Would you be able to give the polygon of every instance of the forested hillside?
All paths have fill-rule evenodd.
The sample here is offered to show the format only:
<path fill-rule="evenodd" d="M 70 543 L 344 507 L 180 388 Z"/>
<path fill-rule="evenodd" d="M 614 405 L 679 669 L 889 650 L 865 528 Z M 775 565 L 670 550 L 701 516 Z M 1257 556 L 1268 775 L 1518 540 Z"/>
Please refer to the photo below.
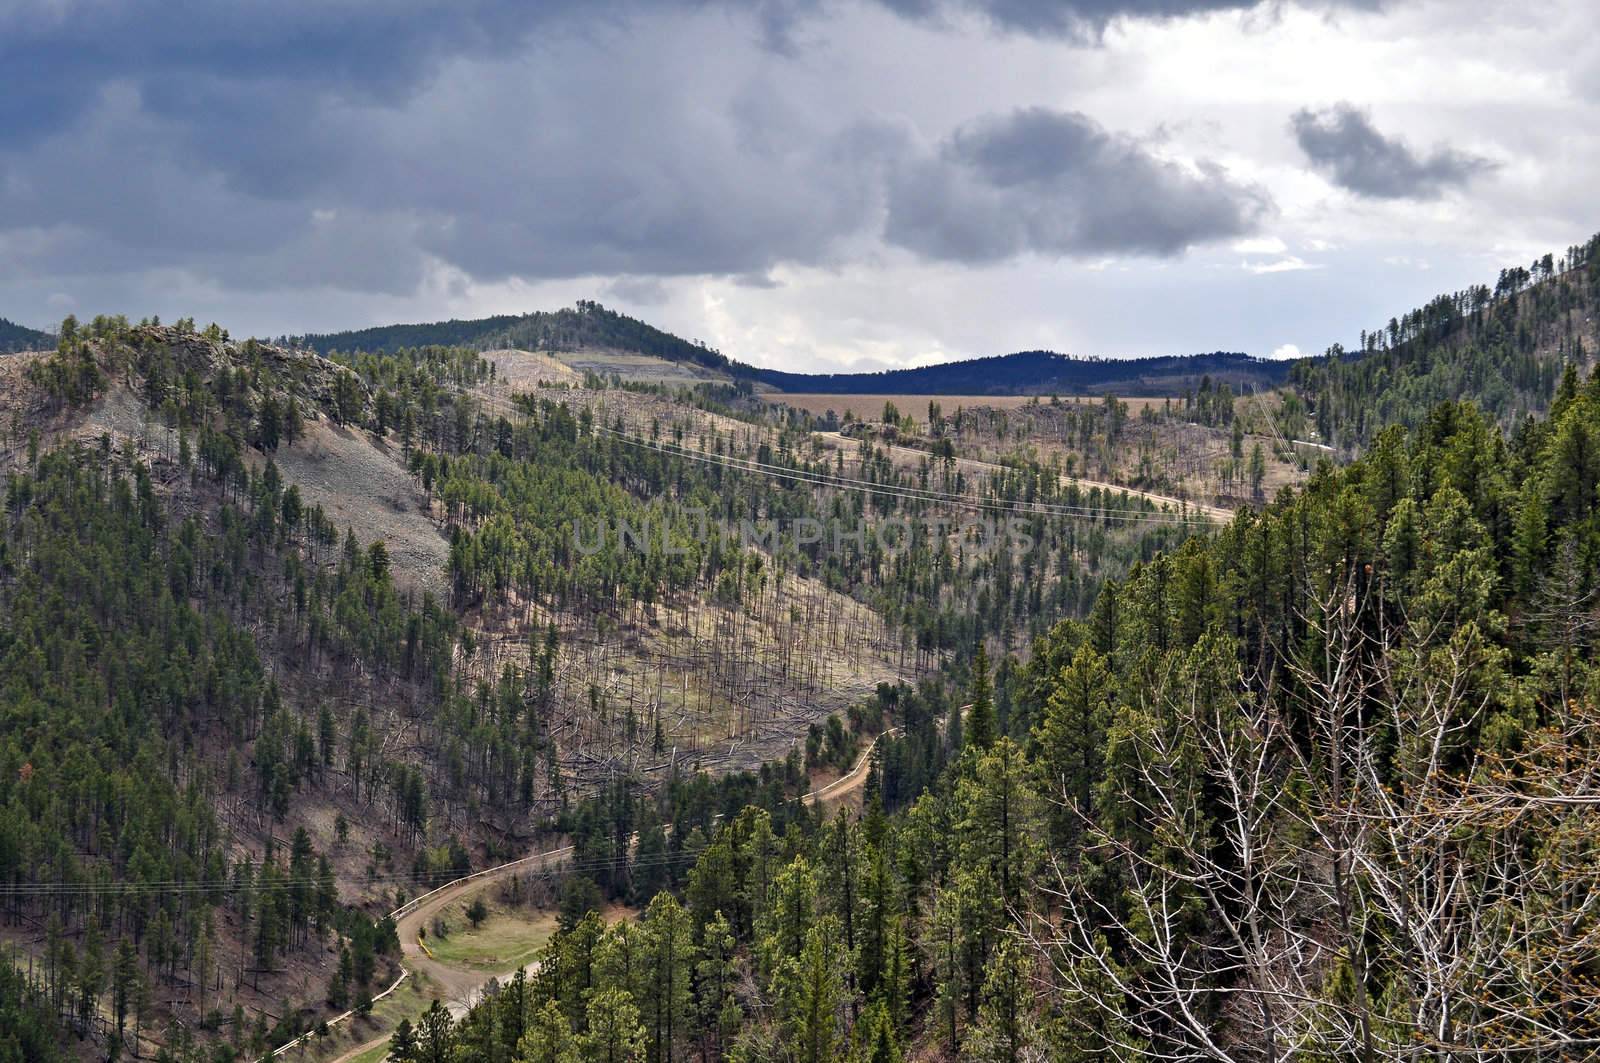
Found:
<path fill-rule="evenodd" d="M 340 886 L 388 872 L 383 840 L 415 847 L 417 881 L 456 873 L 450 857 L 435 866 L 419 845 L 430 816 L 442 811 L 416 758 L 395 754 L 394 738 L 418 714 L 441 724 L 448 718 L 457 623 L 430 602 L 404 603 L 390 582 L 382 544 L 359 545 L 255 455 L 295 439 L 319 408 L 360 414 L 368 402 L 356 378 L 318 360 L 279 360 L 263 348 L 241 347 L 239 366 L 217 358 L 223 337 L 103 320 L 81 331 L 69 320 L 57 355 L 31 364 L 31 411 L 47 426 L 131 377 L 167 424 L 154 452 L 108 433 L 44 451 L 38 426 L 8 476 L 0 558 L 0 805 L 0 892 L 8 940 L 28 947 L 35 995 L 82 1040 L 137 1054 L 151 1042 L 261 1049 L 296 1028 L 307 985 L 322 986 L 344 952 L 356 962 L 339 993 L 373 992 L 394 933 L 342 899 Z M 383 675 L 384 714 L 375 719 L 361 688 Z"/>
<path fill-rule="evenodd" d="M 54 344 L 53 338 L 45 333 L 16 324 L 4 318 L 0 318 L 0 353 L 18 351 L 47 349 Z"/>
<path fill-rule="evenodd" d="M 977 655 L 963 697 L 948 701 L 904 689 L 879 696 L 907 729 L 878 757 L 866 817 L 824 821 L 755 808 L 717 825 L 715 803 L 669 791 L 655 807 L 599 805 L 600 820 L 675 825 L 651 845 L 696 856 L 681 876 L 645 862 L 605 878 L 614 890 L 647 876 L 656 894 L 638 925 L 572 918 L 528 978 L 519 976 L 457 1024 L 440 1012 L 393 1044 L 396 1057 L 547 1060 L 713 1056 L 747 1059 L 1256 1059 L 1580 1058 L 1600 1033 L 1592 965 L 1600 844 L 1590 806 L 1600 791 L 1600 672 L 1592 662 L 1600 543 L 1599 378 L 1509 442 L 1471 405 L 1441 404 L 1412 432 L 1384 431 L 1364 459 L 1235 522 L 1214 541 L 1192 540 L 1106 587 L 1089 619 L 1063 623 L 993 690 L 984 656 Z"/>
<path fill-rule="evenodd" d="M 507 401 L 480 387 L 453 395 L 443 407 L 392 384 L 399 358 L 364 355 L 350 362 L 373 388 L 376 416 L 396 427 L 413 473 L 449 525 L 451 601 L 498 646 L 521 644 L 527 630 L 555 628 L 566 654 L 550 695 L 567 750 L 562 772 L 592 781 L 613 770 L 664 770 L 675 751 L 702 765 L 757 766 L 830 711 L 843 711 L 882 681 L 920 677 L 967 652 L 981 631 L 1016 649 L 1059 617 L 1083 613 L 1102 579 L 1194 531 L 1205 519 L 1115 491 L 1081 485 L 1036 461 L 972 470 L 930 455 L 910 463 L 867 441 L 836 447 L 789 421 L 740 420 L 706 408 L 705 393 L 596 386 L 548 388 Z M 990 549 L 984 539 L 1009 518 L 1024 533 Z"/>
<path fill-rule="evenodd" d="M 436 346 L 452 346 L 483 350 L 514 348 L 536 351 L 569 351 L 587 348 L 611 349 L 654 356 L 671 361 L 687 362 L 713 369 L 727 369 L 728 359 L 703 344 L 690 342 L 590 301 L 580 301 L 573 307 L 554 311 L 424 324 L 383 326 L 331 334 L 309 334 L 298 338 L 298 343 L 324 354 L 339 351 L 348 352 L 393 353 L 403 349 Z"/>
<path fill-rule="evenodd" d="M 809 770 L 838 770 L 868 734 L 924 697 L 937 700 L 980 642 L 1015 651 L 1061 616 L 1083 615 L 1102 583 L 1195 531 L 1196 518 L 1022 462 L 975 471 L 930 458 L 908 468 L 868 442 L 832 451 L 800 426 L 721 414 L 713 392 L 563 383 L 508 400 L 496 391 L 489 363 L 470 349 L 431 347 L 328 361 L 311 353 L 229 338 L 218 326 L 66 320 L 56 351 L 16 362 L 5 397 L 6 512 L 0 544 L 0 712 L 0 877 L 5 955 L 30 974 L 0 1006 L 19 1009 L 19 1029 L 61 1027 L 77 1053 L 166 1051 L 175 1058 L 234 1058 L 259 1052 L 380 989 L 395 972 L 394 930 L 381 915 L 402 896 L 565 832 L 579 838 L 585 864 L 629 862 L 613 827 L 652 793 L 679 792 L 678 773 L 787 758 L 783 786 L 763 799 L 779 811 Z M 353 481 L 331 491 L 324 452 L 390 463 L 414 484 L 445 540 L 438 574 L 325 508 L 365 489 Z M 630 550 L 617 535 L 581 551 L 574 524 L 664 533 L 671 550 Z M 975 513 L 1022 520 L 1027 535 L 995 550 L 959 522 Z M 759 530 L 805 516 L 840 521 L 845 537 L 798 541 Z M 732 775 L 720 799 L 730 815 L 757 793 L 751 776 Z M 890 543 L 854 530 L 873 520 L 901 521 L 903 538 Z M 605 884 L 631 897 L 652 893 L 648 880 L 609 876 Z M 757 536 L 693 534 L 707 520 Z"/>
<path fill-rule="evenodd" d="M 957 361 L 934 366 L 867 373 L 794 373 L 732 361 L 704 344 L 688 341 L 590 301 L 580 301 L 572 309 L 427 324 L 382 326 L 340 333 L 304 335 L 295 341 L 326 355 L 334 351 L 384 354 L 429 346 L 458 346 L 481 350 L 505 348 L 565 352 L 594 349 L 630 352 L 703 367 L 785 391 L 856 394 L 1012 395 L 1095 394 L 1179 395 L 1198 386 L 1203 377 L 1230 384 L 1236 390 L 1273 388 L 1286 380 L 1289 364 L 1229 353 L 1118 359 L 1080 358 L 1041 350 Z"/>
<path fill-rule="evenodd" d="M 1416 428 L 1439 401 L 1471 400 L 1503 426 L 1548 410 L 1565 364 L 1583 372 L 1594 365 L 1600 342 L 1600 235 L 1559 255 L 1547 254 L 1527 267 L 1503 268 L 1494 286 L 1480 285 L 1435 298 L 1425 305 L 1363 332 L 1354 352 L 1335 344 L 1325 357 L 1295 363 L 1291 385 L 1315 410 L 1315 424 L 1323 440 L 1348 453 L 1362 448 L 1392 423 Z"/>
<path fill-rule="evenodd" d="M 1206 354 L 1119 359 L 1083 358 L 1046 351 L 1029 351 L 914 368 L 865 373 L 811 374 L 739 366 L 738 371 L 757 381 L 789 392 L 843 394 L 1017 395 L 1081 394 L 1176 395 L 1197 388 L 1203 378 L 1228 383 L 1236 390 L 1269 389 L 1285 381 L 1290 363 L 1253 358 L 1244 354 L 1220 352 Z"/>
<path fill-rule="evenodd" d="M 372 997 L 406 967 L 393 906 L 465 871 L 571 841 L 564 886 L 514 879 L 518 897 L 560 898 L 560 928 L 532 966 L 473 1008 L 386 1015 L 400 1060 L 1073 1058 L 1360 1058 L 1574 1052 L 1600 1033 L 1591 968 L 1600 846 L 1588 813 L 1600 789 L 1600 677 L 1591 660 L 1600 622 L 1600 374 L 1580 375 L 1576 332 L 1542 420 L 1447 401 L 1373 435 L 1351 465 L 1322 465 L 1272 502 L 1244 461 L 1246 432 L 1294 435 L 1329 407 L 1294 395 L 1245 400 L 1220 381 L 1131 415 L 1117 399 L 992 411 L 888 416 L 870 433 L 848 438 L 720 384 L 677 387 L 569 377 L 507 394 L 518 356 L 443 345 L 336 355 L 229 338 L 221 328 L 67 319 L 55 350 L 7 366 L 0 574 L 0 917 L 0 1004 L 21 1059 L 163 1052 L 172 1060 L 250 1058 Z M 1226 462 L 1225 482 L 1255 478 L 1237 516 L 1075 478 L 1074 455 L 1146 454 L 1187 423 L 1197 434 L 1174 458 Z M 1487 296 L 1481 326 L 1453 318 L 1442 335 L 1580 320 L 1588 253 Z M 797 796 L 847 768 L 875 735 L 863 812 L 820 813 Z M 1414 323 L 1360 358 L 1407 361 Z"/>

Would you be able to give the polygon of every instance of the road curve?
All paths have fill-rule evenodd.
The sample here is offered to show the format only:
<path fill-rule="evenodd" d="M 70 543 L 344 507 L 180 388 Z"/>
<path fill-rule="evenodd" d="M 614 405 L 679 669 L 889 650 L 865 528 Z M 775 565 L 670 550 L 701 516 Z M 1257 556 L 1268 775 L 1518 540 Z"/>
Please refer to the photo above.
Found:
<path fill-rule="evenodd" d="M 870 773 L 872 754 L 881 740 L 899 734 L 900 727 L 890 727 L 873 739 L 859 757 L 851 770 L 840 778 L 802 795 L 802 802 L 808 805 L 845 796 L 863 788 Z"/>
<path fill-rule="evenodd" d="M 458 1017 L 470 1006 L 484 986 L 495 976 L 478 971 L 466 971 L 443 964 L 429 955 L 422 945 L 419 932 L 433 916 L 458 897 L 469 886 L 492 883 L 521 870 L 564 861 L 575 849 L 569 845 L 532 854 L 458 878 L 410 901 L 391 912 L 402 949 L 402 971 L 394 983 L 374 998 L 375 1003 L 398 990 L 407 978 L 422 972 L 442 988 L 444 999 Z M 872 740 L 846 775 L 802 795 L 800 800 L 808 805 L 844 797 L 864 787 L 871 770 L 871 756 L 881 740 L 899 733 L 899 727 L 890 727 Z M 336 1059 L 333 1063 L 345 1063 L 389 1040 L 387 1034 L 354 1047 Z M 308 1032 L 276 1049 L 273 1055 L 279 1058 L 310 1040 L 312 1034 Z M 329 1028 L 350 1020 L 355 1013 L 352 1009 L 328 1021 Z"/>

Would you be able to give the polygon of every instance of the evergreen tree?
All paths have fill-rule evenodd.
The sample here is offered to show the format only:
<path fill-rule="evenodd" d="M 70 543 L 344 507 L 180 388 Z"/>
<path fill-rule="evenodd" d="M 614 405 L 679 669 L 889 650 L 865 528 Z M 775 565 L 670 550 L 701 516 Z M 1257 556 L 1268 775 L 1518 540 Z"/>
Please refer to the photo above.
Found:
<path fill-rule="evenodd" d="M 390 1039 L 388 1048 L 390 1060 L 394 1063 L 417 1063 L 417 1046 L 412 1024 L 409 1019 L 402 1017 L 396 1027 Z"/>
<path fill-rule="evenodd" d="M 625 990 L 604 987 L 590 998 L 587 1008 L 587 1030 L 579 1039 L 585 1059 L 593 1063 L 627 1063 L 643 1055 L 646 1037 L 633 997 Z"/>
<path fill-rule="evenodd" d="M 969 694 L 971 708 L 967 712 L 966 731 L 966 745 L 984 752 L 993 744 L 996 734 L 992 685 L 989 674 L 986 648 L 980 638 L 972 660 L 972 679 Z"/>
<path fill-rule="evenodd" d="M 578 1047 L 578 1041 L 556 1001 L 547 999 L 533 1014 L 526 1031 L 517 1045 L 517 1063 L 580 1063 L 581 1058 Z"/>
<path fill-rule="evenodd" d="M 1102 754 L 1112 713 L 1110 675 L 1104 658 L 1089 645 L 1079 648 L 1069 665 L 1060 672 L 1056 685 L 1046 701 L 1044 713 L 1034 737 L 1043 792 L 1051 799 L 1051 840 L 1056 851 L 1071 852 L 1081 838 L 1083 825 L 1092 811 L 1094 788 L 1103 775 Z"/>
<path fill-rule="evenodd" d="M 643 991 L 640 997 L 643 1012 L 648 1021 L 648 1037 L 651 1059 L 672 1063 L 677 1042 L 686 1036 L 692 1027 L 693 927 L 689 914 L 667 893 L 658 893 L 647 909 L 642 923 L 644 931 Z"/>
<path fill-rule="evenodd" d="M 832 1059 L 839 1036 L 840 1009 L 844 1002 L 844 990 L 840 976 L 844 958 L 839 948 L 837 920 L 830 916 L 819 921 L 809 929 L 799 955 L 785 960 L 775 976 L 775 991 L 780 1019 L 797 1063 L 827 1063 Z"/>
<path fill-rule="evenodd" d="M 416 1027 L 414 1056 L 416 1063 L 450 1063 L 454 1054 L 455 1036 L 454 1023 L 448 1012 L 435 997 Z"/>

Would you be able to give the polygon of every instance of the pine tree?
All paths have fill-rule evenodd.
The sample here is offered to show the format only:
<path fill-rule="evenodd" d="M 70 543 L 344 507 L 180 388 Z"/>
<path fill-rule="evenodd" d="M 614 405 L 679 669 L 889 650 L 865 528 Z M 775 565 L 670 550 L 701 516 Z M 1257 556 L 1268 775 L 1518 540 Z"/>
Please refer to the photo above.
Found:
<path fill-rule="evenodd" d="M 732 927 L 719 909 L 703 927 L 700 959 L 695 968 L 696 1001 L 697 1019 L 705 1047 L 703 1055 L 719 1052 L 738 1027 L 741 1012 L 733 991 L 737 972 L 734 955 L 736 941 Z"/>
<path fill-rule="evenodd" d="M 784 962 L 774 981 L 779 1014 L 796 1063 L 830 1063 L 838 1037 L 839 1011 L 845 997 L 840 975 L 844 958 L 839 950 L 837 921 L 829 915 L 810 927 L 799 955 Z"/>
<path fill-rule="evenodd" d="M 1009 737 L 1001 737 L 987 754 L 977 758 L 969 775 L 960 780 L 955 797 L 959 853 L 963 868 L 982 868 L 999 888 L 1001 904 L 1009 906 L 1018 902 L 1023 885 L 1030 882 L 1040 854 L 1040 804 L 1030 782 L 1035 773 L 1020 749 Z"/>
<path fill-rule="evenodd" d="M 893 883 L 885 844 L 869 845 L 866 856 L 867 870 L 863 887 L 860 945 L 857 957 L 857 975 L 859 987 L 870 999 L 883 982 L 888 959 L 891 925 L 898 915 L 899 903 Z"/>
<path fill-rule="evenodd" d="M 902 1056 L 897 1040 L 894 1023 L 884 1005 L 880 1001 L 870 1006 L 862 1015 L 855 1032 L 855 1040 L 860 1047 L 857 1056 L 862 1063 L 901 1063 Z"/>
<path fill-rule="evenodd" d="M 896 1032 L 905 1031 L 910 1018 L 908 1011 L 912 982 L 917 962 L 913 955 L 914 946 L 907 933 L 905 916 L 898 915 L 889 922 L 887 957 L 883 975 L 877 988 L 877 997 L 885 1006 L 890 1023 Z"/>
<path fill-rule="evenodd" d="M 692 922 L 689 916 L 670 894 L 662 892 L 652 900 L 643 920 L 645 961 L 644 989 L 641 1000 L 649 1022 L 649 1037 L 652 1058 L 672 1063 L 676 1042 L 687 1034 L 691 1025 L 692 993 Z"/>
<path fill-rule="evenodd" d="M 389 1059 L 395 1063 L 415 1063 L 417 1046 L 412 1024 L 408 1018 L 402 1017 L 389 1041 Z"/>
<path fill-rule="evenodd" d="M 587 1030 L 579 1039 L 585 1058 L 593 1063 L 629 1063 L 643 1052 L 645 1044 L 645 1031 L 640 1021 L 638 1010 L 631 995 L 625 990 L 603 987 L 593 994 L 587 1005 Z"/>
<path fill-rule="evenodd" d="M 196 948 L 194 968 L 198 994 L 199 1012 L 203 1017 L 206 1013 L 206 999 L 212 976 L 212 955 L 213 929 L 211 909 L 207 907 L 201 921 L 201 928 Z"/>
<path fill-rule="evenodd" d="M 414 1053 L 416 1063 L 451 1063 L 454 1050 L 455 1037 L 453 1019 L 436 997 L 419 1022 L 416 1034 L 416 1046 Z"/>
<path fill-rule="evenodd" d="M 935 893 L 933 916 L 927 931 L 925 946 L 932 958 L 935 989 L 936 1022 L 948 1052 L 954 1055 L 959 1049 L 959 1022 L 961 1001 L 964 995 L 965 966 L 963 962 L 963 942 L 966 931 L 962 900 L 956 888 L 946 888 Z"/>
<path fill-rule="evenodd" d="M 517 1045 L 517 1063 L 580 1063 L 581 1057 L 578 1047 L 578 1041 L 558 1003 L 548 998 L 533 1014 L 527 1028 Z"/>
<path fill-rule="evenodd" d="M 983 997 L 978 1026 L 973 1035 L 976 1051 L 969 1051 L 972 1058 L 1000 1063 L 1017 1063 L 1031 1056 L 1030 1048 L 1034 1039 L 1031 1027 L 1033 1000 L 1027 956 L 1016 940 L 1008 937 L 1001 942 L 989 966 L 982 993 Z"/>
<path fill-rule="evenodd" d="M 1036 761 L 1045 795 L 1050 799 L 1051 839 L 1056 851 L 1069 852 L 1082 834 L 1084 820 L 1092 811 L 1094 787 L 1103 775 L 1102 760 L 1106 731 L 1111 721 L 1111 680 L 1105 659 L 1090 646 L 1082 646 L 1059 675 L 1035 734 Z"/>
<path fill-rule="evenodd" d="M 635 870 L 633 878 L 633 900 L 635 904 L 646 905 L 668 884 L 669 866 L 669 852 L 665 832 L 660 823 L 652 818 L 639 830 L 635 853 Z"/>
<path fill-rule="evenodd" d="M 994 743 L 996 735 L 992 686 L 988 670 L 987 652 L 981 638 L 972 660 L 972 676 L 969 694 L 971 706 L 967 713 L 966 732 L 966 745 L 983 752 Z"/>
<path fill-rule="evenodd" d="M 79 995 L 79 1032 L 88 1032 L 94 1018 L 99 997 L 104 988 L 105 971 L 103 943 L 98 927 L 91 923 L 76 976 Z"/>
<path fill-rule="evenodd" d="M 778 872 L 772 883 L 768 904 L 757 919 L 754 930 L 755 946 L 759 967 L 764 977 L 771 979 L 784 963 L 798 957 L 815 918 L 817 895 L 816 875 L 804 856 L 798 856 Z"/>
<path fill-rule="evenodd" d="M 349 1002 L 349 989 L 353 974 L 352 958 L 348 946 L 341 946 L 337 966 L 330 980 L 326 999 L 330 1006 L 337 1009 L 345 1009 Z"/>
<path fill-rule="evenodd" d="M 113 971 L 113 1008 L 118 1042 L 123 1039 L 129 1010 L 131 1006 L 139 973 L 136 953 L 131 939 L 124 938 L 119 941 Z"/>

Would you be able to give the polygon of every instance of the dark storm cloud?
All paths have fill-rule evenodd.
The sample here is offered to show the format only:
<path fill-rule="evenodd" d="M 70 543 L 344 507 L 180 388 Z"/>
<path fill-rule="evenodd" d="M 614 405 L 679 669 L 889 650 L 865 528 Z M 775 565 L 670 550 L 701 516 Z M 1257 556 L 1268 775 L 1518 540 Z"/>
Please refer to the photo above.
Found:
<path fill-rule="evenodd" d="M 1450 188 L 1461 186 L 1495 166 L 1487 159 L 1441 146 L 1423 157 L 1399 139 L 1385 136 L 1374 127 L 1367 115 L 1346 102 L 1321 111 L 1303 109 L 1291 117 L 1292 130 L 1305 156 L 1336 184 L 1361 196 L 1380 199 L 1415 198 L 1437 198 Z"/>
<path fill-rule="evenodd" d="M 433 263 L 446 263 L 477 279 L 721 273 L 760 276 L 782 261 L 820 262 L 838 238 L 867 226 L 881 194 L 881 149 L 892 141 L 836 119 L 820 123 L 785 102 L 757 56 L 740 61 L 745 72 L 731 88 L 722 70 L 696 60 L 691 46 L 737 56 L 771 41 L 804 0 L 782 0 L 742 17 L 714 4 L 678 3 L 701 14 L 690 27 L 656 17 L 655 34 L 587 21 L 509 52 L 491 31 L 514 35 L 524 23 L 491 4 L 468 6 L 479 31 L 456 30 L 455 48 L 400 33 L 388 63 L 432 65 L 409 86 L 389 77 L 366 45 L 340 57 L 333 29 L 374 30 L 378 17 L 339 23 L 308 9 L 297 34 L 283 28 L 300 14 L 286 7 L 278 23 L 245 4 L 238 34 L 255 27 L 292 55 L 283 71 L 249 59 L 267 48 L 257 41 L 239 65 L 207 56 L 196 40 L 101 77 L 57 130 L 0 130 L 0 247 L 27 247 L 27 260 L 9 263 L 38 274 L 80 275 L 135 267 L 186 269 L 229 287 L 259 289 L 325 284 L 361 291 L 410 292 Z M 39 10 L 1 14 L 0 50 L 18 51 L 18 34 L 44 43 L 57 28 Z M 612 0 L 603 10 L 648 13 L 669 4 Z M 97 33 L 132 27 L 111 19 L 98 23 L 83 12 Z M 224 32 L 202 20 L 194 31 L 201 42 Z M 154 42 L 168 26 L 140 27 Z M 410 5 L 430 17 L 432 4 Z"/>
<path fill-rule="evenodd" d="M 839 242 L 871 225 L 881 197 L 882 172 L 904 139 L 899 133 L 858 121 L 836 128 L 790 109 L 759 75 L 728 98 L 703 84 L 651 68 L 643 56 L 598 70 L 580 60 L 563 68 L 560 89 L 544 89 L 505 105 L 473 92 L 475 125 L 462 130 L 451 114 L 406 126 L 411 133 L 420 128 L 438 157 L 460 158 L 482 132 L 513 122 L 523 134 L 471 168 L 445 167 L 407 182 L 406 202 L 426 217 L 422 240 L 429 251 L 483 278 L 519 276 L 761 274 L 783 262 L 819 263 L 830 260 Z M 576 114 L 565 104 L 574 98 L 585 102 Z M 531 106 L 532 120 L 511 112 Z"/>
<path fill-rule="evenodd" d="M 0 68 L 6 71 L 6 92 L 0 95 L 0 142 L 24 141 L 55 129 L 92 105 L 104 85 L 121 81 L 137 85 L 154 111 L 196 117 L 238 104 L 247 118 L 253 114 L 250 94 L 276 94 L 291 86 L 303 91 L 333 89 L 352 98 L 392 102 L 405 97 L 451 56 L 508 54 L 526 45 L 535 31 L 574 22 L 587 33 L 638 10 L 659 6 L 694 7 L 693 0 L 350 0 L 163 0 L 159 4 L 128 0 L 12 0 L 0 9 Z M 236 91 L 217 91 L 218 83 L 237 87 Z"/>
<path fill-rule="evenodd" d="M 613 279 L 604 286 L 604 293 L 607 298 L 619 301 L 626 305 L 639 306 L 655 306 L 665 303 L 670 295 L 666 286 L 659 278 L 626 276 Z"/>
<path fill-rule="evenodd" d="M 276 101 L 331 92 L 350 102 L 396 103 L 413 94 L 455 56 L 494 58 L 571 37 L 598 38 L 640 16 L 722 11 L 750 18 L 753 38 L 777 53 L 794 53 L 808 26 L 842 5 L 836 0 L 227 0 L 161 0 L 10 0 L 0 6 L 0 66 L 7 78 L 0 100 L 0 146 L 26 144 L 65 127 L 93 105 L 107 84 L 135 85 L 151 111 L 220 126 L 225 117 L 235 129 L 271 131 L 271 121 L 296 111 L 277 107 Z M 867 0 L 914 19 L 937 20 L 968 12 L 1011 32 L 1092 37 L 1117 17 L 1160 19 L 1265 6 L 1282 0 Z M 1378 7 L 1388 0 L 1297 0 L 1312 7 Z"/>
<path fill-rule="evenodd" d="M 714 273 L 765 286 L 782 264 L 837 265 L 883 238 L 935 260 L 990 261 L 1020 254 L 1175 253 L 1192 244 L 1250 230 L 1268 200 L 1211 165 L 1182 169 L 1081 117 L 1029 111 L 976 124 L 929 151 L 907 126 L 812 101 L 783 72 L 804 62 L 808 35 L 850 5 L 831 0 L 268 0 L 12 0 L 0 4 L 0 275 L 85 293 L 118 290 L 109 278 L 133 272 L 180 274 L 233 293 L 323 289 L 405 295 L 441 272 L 478 281 L 624 276 L 642 301 L 650 278 Z M 1070 33 L 1118 15 L 1164 17 L 1241 4 L 1215 0 L 1085 0 L 1049 4 L 1007 0 L 869 0 L 921 18 L 968 6 L 1008 30 Z"/>
<path fill-rule="evenodd" d="M 640 16 L 722 10 L 750 16 L 753 39 L 778 52 L 792 51 L 798 29 L 825 0 L 225 0 L 9 0 L 0 6 L 0 68 L 6 75 L 5 93 L 0 93 L 0 143 L 23 143 L 63 126 L 93 104 L 103 86 L 120 81 L 136 84 L 154 111 L 197 117 L 235 109 L 242 120 L 259 116 L 265 97 L 331 90 L 355 101 L 395 103 L 413 93 L 454 56 L 500 57 L 566 37 L 599 38 Z"/>
<path fill-rule="evenodd" d="M 1053 256 L 1124 254 L 1172 256 L 1193 245 L 1252 232 L 1273 207 L 1265 191 L 1236 181 L 1215 164 L 1201 163 L 1193 170 L 1159 158 L 1134 140 L 1111 133 L 1084 115 L 1033 108 L 981 120 L 954 133 L 933 155 L 905 166 L 891 183 L 887 239 L 931 258 L 977 263 L 999 260 L 1030 252 Z"/>

